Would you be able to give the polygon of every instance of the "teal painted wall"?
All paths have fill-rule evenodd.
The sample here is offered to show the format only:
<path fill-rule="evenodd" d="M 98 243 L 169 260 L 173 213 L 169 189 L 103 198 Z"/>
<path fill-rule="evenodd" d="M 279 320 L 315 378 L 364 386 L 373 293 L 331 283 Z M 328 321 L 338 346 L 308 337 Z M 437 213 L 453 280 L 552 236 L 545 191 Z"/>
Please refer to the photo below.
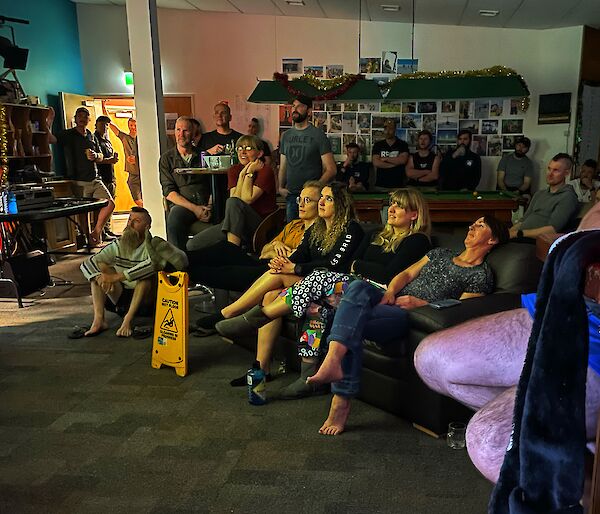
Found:
<path fill-rule="evenodd" d="M 76 8 L 76 4 L 68 0 L 0 0 L 0 15 L 29 20 L 29 25 L 13 23 L 16 45 L 29 49 L 29 56 L 26 70 L 16 71 L 26 94 L 39 96 L 41 103 L 58 107 L 58 91 L 85 94 L 85 89 L 82 70 Z M 0 30 L 0 35 L 10 38 L 10 31 L 5 27 Z"/>

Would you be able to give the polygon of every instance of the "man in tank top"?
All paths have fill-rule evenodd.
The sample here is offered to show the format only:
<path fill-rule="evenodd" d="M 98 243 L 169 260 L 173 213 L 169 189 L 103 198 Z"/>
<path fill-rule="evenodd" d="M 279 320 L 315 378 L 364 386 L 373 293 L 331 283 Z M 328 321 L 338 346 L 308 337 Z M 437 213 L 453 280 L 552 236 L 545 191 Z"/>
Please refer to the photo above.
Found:
<path fill-rule="evenodd" d="M 408 179 L 408 185 L 415 187 L 434 187 L 438 185 L 440 158 L 431 149 L 433 136 L 429 130 L 423 130 L 418 134 L 417 147 L 417 151 L 411 155 L 407 163 L 406 172 Z"/>

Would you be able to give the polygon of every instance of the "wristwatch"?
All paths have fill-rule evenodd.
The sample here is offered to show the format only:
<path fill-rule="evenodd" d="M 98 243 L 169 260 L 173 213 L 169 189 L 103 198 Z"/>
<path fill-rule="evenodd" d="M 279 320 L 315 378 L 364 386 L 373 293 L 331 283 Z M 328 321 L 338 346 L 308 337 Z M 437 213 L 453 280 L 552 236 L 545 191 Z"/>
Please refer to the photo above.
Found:
<path fill-rule="evenodd" d="M 522 229 L 518 229 L 520 230 L 517 230 L 517 237 L 520 238 L 524 237 L 524 234 Z"/>

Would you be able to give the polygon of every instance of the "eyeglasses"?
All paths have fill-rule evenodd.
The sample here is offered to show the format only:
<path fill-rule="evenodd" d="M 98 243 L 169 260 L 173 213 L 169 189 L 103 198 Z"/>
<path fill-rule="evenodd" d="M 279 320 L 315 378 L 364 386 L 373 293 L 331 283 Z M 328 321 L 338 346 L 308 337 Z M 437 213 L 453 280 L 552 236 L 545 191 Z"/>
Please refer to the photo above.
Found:
<path fill-rule="evenodd" d="M 248 145 L 246 146 L 238 146 L 236 150 L 239 152 L 244 151 L 244 150 L 247 151 L 256 150 L 258 149 L 252 146 Z"/>
<path fill-rule="evenodd" d="M 299 205 L 303 205 L 301 204 L 307 205 L 316 201 L 309 197 L 298 197 L 296 199 L 296 203 Z"/>

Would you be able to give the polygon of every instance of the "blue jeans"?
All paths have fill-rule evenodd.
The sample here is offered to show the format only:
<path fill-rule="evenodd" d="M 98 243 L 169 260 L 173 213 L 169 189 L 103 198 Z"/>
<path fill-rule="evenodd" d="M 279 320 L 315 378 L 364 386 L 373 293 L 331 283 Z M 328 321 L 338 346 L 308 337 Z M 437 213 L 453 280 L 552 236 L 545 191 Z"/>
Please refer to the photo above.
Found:
<path fill-rule="evenodd" d="M 288 223 L 295 219 L 299 218 L 299 207 L 297 203 L 297 199 L 300 195 L 297 193 L 289 193 L 286 197 L 286 222 Z"/>
<path fill-rule="evenodd" d="M 384 292 L 380 289 L 365 282 L 357 280 L 351 283 L 345 293 L 337 309 L 329 337 L 328 342 L 336 341 L 346 346 L 347 352 L 342 361 L 343 379 L 332 384 L 331 392 L 343 396 L 352 397 L 358 394 L 362 369 L 363 337 L 381 344 L 386 344 L 397 340 L 408 331 L 408 312 L 399 307 L 379 304 Z"/>

